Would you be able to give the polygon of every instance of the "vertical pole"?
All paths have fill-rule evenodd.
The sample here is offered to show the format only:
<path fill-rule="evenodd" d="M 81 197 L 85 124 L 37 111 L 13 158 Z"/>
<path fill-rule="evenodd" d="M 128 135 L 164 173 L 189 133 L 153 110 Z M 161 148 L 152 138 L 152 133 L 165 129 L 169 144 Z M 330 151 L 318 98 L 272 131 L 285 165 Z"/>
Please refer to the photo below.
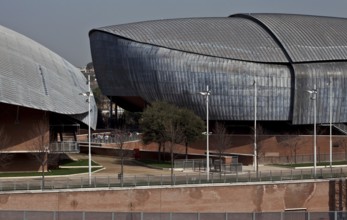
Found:
<path fill-rule="evenodd" d="M 257 87 L 255 79 L 254 82 L 254 154 L 253 161 L 254 171 L 258 172 L 257 171 L 257 127 L 256 129 L 257 125 Z"/>
<path fill-rule="evenodd" d="M 111 128 L 111 121 L 113 112 L 112 99 L 110 96 L 109 101 L 110 105 L 109 106 L 109 115 L 108 124 L 108 128 Z"/>
<path fill-rule="evenodd" d="M 330 155 L 329 153 L 330 159 L 330 169 L 332 166 L 332 82 L 333 84 L 332 79 L 332 78 L 330 75 L 329 90 L 330 90 L 329 93 L 329 108 L 330 106 L 329 112 L 330 130 L 329 147 Z"/>
<path fill-rule="evenodd" d="M 88 167 L 89 181 L 89 185 L 91 185 L 91 137 L 90 120 L 90 99 L 91 95 L 90 80 L 90 75 L 88 75 Z"/>
<path fill-rule="evenodd" d="M 317 111 L 316 107 L 317 97 L 317 93 L 316 86 L 314 86 L 313 100 L 314 102 L 314 175 L 316 178 L 316 172 L 317 156 L 317 144 L 316 146 L 317 142 L 317 136 L 316 131 L 317 133 L 316 124 Z"/>
<path fill-rule="evenodd" d="M 207 181 L 208 183 L 209 179 L 209 173 L 210 169 L 209 164 L 209 96 L 210 94 L 209 87 L 207 84 L 206 89 L 208 90 L 201 92 L 199 92 L 202 96 L 206 96 L 206 136 L 207 134 L 206 143 L 206 171 L 207 177 L 206 175 Z"/>
<path fill-rule="evenodd" d="M 207 125 L 207 141 L 206 145 L 207 145 L 206 149 L 207 153 L 206 158 L 207 156 L 207 165 L 206 169 L 207 175 L 207 181 L 209 181 L 209 174 L 210 170 L 209 163 L 209 101 L 208 103 L 209 95 L 209 88 L 207 84 L 206 90 L 207 88 L 206 93 L 207 93 L 206 96 L 206 107 L 207 111 L 206 115 Z"/>

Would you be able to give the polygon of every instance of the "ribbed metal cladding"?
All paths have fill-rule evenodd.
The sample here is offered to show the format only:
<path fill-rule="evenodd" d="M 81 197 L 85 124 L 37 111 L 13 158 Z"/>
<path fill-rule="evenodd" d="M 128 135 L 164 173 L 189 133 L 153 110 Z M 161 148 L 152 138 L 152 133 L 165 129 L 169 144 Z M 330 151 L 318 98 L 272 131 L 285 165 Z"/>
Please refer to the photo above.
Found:
<path fill-rule="evenodd" d="M 258 120 L 290 120 L 291 73 L 286 65 L 260 64 L 205 56 L 129 41 L 107 33 L 94 31 L 90 36 L 92 55 L 99 85 L 104 93 L 109 96 L 127 96 L 131 95 L 140 96 L 147 101 L 163 100 L 184 107 L 191 109 L 204 118 L 206 114 L 205 99 L 198 93 L 205 90 L 208 84 L 212 94 L 209 99 L 210 120 L 254 120 L 254 89 L 253 82 L 256 81 L 258 90 L 257 113 Z"/>
<path fill-rule="evenodd" d="M 281 43 L 289 55 L 293 62 L 323 61 L 334 60 L 347 60 L 347 18 L 339 18 L 315 16 L 282 14 L 250 14 L 249 16 L 258 20 L 271 30 L 271 31 Z"/>
<path fill-rule="evenodd" d="M 155 45 L 172 49 L 224 58 L 230 58 L 240 60 L 248 60 L 260 62 L 277 62 L 282 63 L 288 61 L 282 50 L 268 32 L 256 23 L 248 19 L 242 18 L 187 18 L 183 19 L 174 19 L 149 21 L 111 26 L 95 29 L 103 31 L 139 42 L 149 44 Z"/>
<path fill-rule="evenodd" d="M 307 90 L 317 89 L 316 103 L 317 107 L 317 123 L 329 123 L 330 109 L 329 110 L 330 100 L 332 103 L 332 122 L 334 123 L 347 122 L 347 62 L 333 62 L 329 63 L 321 63 L 299 64 L 294 64 L 294 69 L 296 74 L 295 83 L 295 98 L 293 116 L 293 124 L 313 124 L 314 120 L 314 100 L 312 100 L 310 95 Z M 330 85 L 332 88 L 332 94 L 330 94 Z M 330 76 L 332 79 L 332 85 L 330 83 Z"/>
<path fill-rule="evenodd" d="M 4 27 L 0 25 L 0 102 L 21 106 L 68 115 L 81 121 L 88 124 L 88 104 L 83 96 L 78 94 L 88 91 L 86 80 L 82 73 L 78 69 L 56 54 L 34 41 L 18 33 Z M 95 128 L 97 116 L 96 105 L 93 97 L 91 105 L 94 110 L 91 115 L 91 127 Z"/>
<path fill-rule="evenodd" d="M 102 91 L 108 96 L 139 96 L 148 102 L 163 100 L 192 109 L 203 118 L 206 112 L 203 98 L 196 93 L 204 91 L 207 84 L 212 91 L 210 99 L 210 120 L 254 120 L 254 91 L 253 82 L 256 81 L 258 90 L 257 113 L 257 120 L 282 121 L 289 121 L 295 124 L 313 124 L 314 118 L 313 103 L 307 90 L 317 89 L 317 123 L 329 123 L 329 106 L 331 100 L 333 108 L 333 123 L 347 123 L 347 19 L 313 16 L 278 14 L 242 14 L 224 18 L 197 18 L 151 21 L 106 27 L 92 30 L 89 35 L 94 66 Z M 332 76 L 333 93 L 330 99 L 330 78 Z"/>

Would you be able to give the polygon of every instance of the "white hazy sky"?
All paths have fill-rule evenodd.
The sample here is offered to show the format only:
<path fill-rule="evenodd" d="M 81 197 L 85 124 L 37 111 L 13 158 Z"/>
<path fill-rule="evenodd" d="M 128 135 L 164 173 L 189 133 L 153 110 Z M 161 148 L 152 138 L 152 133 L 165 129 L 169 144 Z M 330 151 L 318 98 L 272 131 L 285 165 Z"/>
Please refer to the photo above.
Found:
<path fill-rule="evenodd" d="M 91 59 L 88 33 L 91 29 L 111 25 L 150 20 L 174 18 L 195 17 L 225 17 L 232 14 L 239 13 L 284 13 L 318 15 L 338 17 L 347 17 L 347 0 L 0 0 L 0 25 L 4 26 L 22 34 L 38 42 L 58 54 L 77 67 L 85 66 Z"/>

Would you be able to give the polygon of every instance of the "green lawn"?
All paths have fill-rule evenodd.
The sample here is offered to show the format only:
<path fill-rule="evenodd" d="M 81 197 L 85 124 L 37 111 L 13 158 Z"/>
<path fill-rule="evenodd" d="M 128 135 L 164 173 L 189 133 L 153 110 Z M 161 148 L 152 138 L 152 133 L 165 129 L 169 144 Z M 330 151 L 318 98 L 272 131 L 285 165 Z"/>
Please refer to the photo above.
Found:
<path fill-rule="evenodd" d="M 76 168 L 59 168 L 50 170 L 47 172 L 45 172 L 45 176 L 66 175 L 84 173 L 88 173 L 88 167 L 84 167 L 82 168 L 78 166 L 88 166 L 88 160 L 82 160 L 76 161 L 70 160 L 66 160 L 61 162 L 61 166 L 71 166 Z M 4 173 L 0 173 L 0 177 L 25 177 L 36 176 L 40 176 L 43 174 L 40 172 L 2 172 Z M 92 171 L 96 171 L 102 168 L 99 168 L 101 167 L 96 168 L 92 167 Z M 92 161 L 92 166 L 98 166 L 100 165 Z"/>
<path fill-rule="evenodd" d="M 73 160 L 64 160 L 60 162 L 60 166 L 88 166 L 89 163 L 88 159 L 84 159 L 82 160 L 75 161 Z M 92 162 L 92 166 L 99 166 L 99 164 L 98 164 L 93 161 L 90 162 Z"/>

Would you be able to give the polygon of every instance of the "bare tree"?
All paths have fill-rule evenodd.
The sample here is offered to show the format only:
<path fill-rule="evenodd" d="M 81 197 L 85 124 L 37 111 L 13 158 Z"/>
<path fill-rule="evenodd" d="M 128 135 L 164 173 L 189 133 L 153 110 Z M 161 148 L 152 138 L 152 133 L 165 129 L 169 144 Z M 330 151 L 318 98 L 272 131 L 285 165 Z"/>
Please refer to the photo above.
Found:
<path fill-rule="evenodd" d="M 345 137 L 341 138 L 333 144 L 336 146 L 341 146 L 344 150 L 345 157 L 344 155 L 346 162 L 347 160 L 347 141 Z"/>
<path fill-rule="evenodd" d="M 257 126 L 256 131 L 256 135 L 257 137 L 255 143 L 256 141 L 256 147 L 257 145 L 256 152 L 256 160 L 255 169 L 257 177 L 258 177 L 259 169 L 259 161 L 260 157 L 264 155 L 262 141 L 261 143 L 264 132 L 264 130 L 262 126 L 258 123 Z M 251 139 L 254 143 L 254 139 L 255 137 L 251 135 Z M 254 133 L 254 127 L 251 127 L 251 128 L 253 131 Z"/>
<path fill-rule="evenodd" d="M 115 130 L 115 137 L 116 143 L 120 150 L 121 166 L 121 170 L 119 174 L 119 178 L 120 180 L 121 186 L 123 186 L 124 180 L 124 158 L 126 155 L 123 148 L 125 143 L 129 138 L 128 136 L 129 136 L 125 129 Z"/>
<path fill-rule="evenodd" d="M 42 191 L 45 187 L 45 171 L 48 166 L 49 143 L 49 129 L 48 120 L 42 119 L 43 120 L 38 120 L 34 125 L 33 131 L 33 135 L 35 139 L 31 148 L 32 154 L 38 162 L 40 164 L 42 177 L 41 185 L 42 187 Z"/>
<path fill-rule="evenodd" d="M 0 129 L 0 167 L 4 168 L 5 167 L 9 164 L 10 164 L 13 157 L 13 154 L 4 153 L 4 149 L 7 147 L 10 142 L 10 138 L 9 137 L 6 133 L 5 127 L 3 125 Z"/>
<path fill-rule="evenodd" d="M 289 149 L 289 153 L 290 157 L 289 162 L 292 164 L 297 164 L 297 154 L 301 146 L 302 142 L 302 140 L 300 136 L 299 137 L 300 132 L 299 131 L 292 135 L 290 135 L 288 134 L 284 136 L 284 140 L 282 140 L 282 144 Z"/>
<path fill-rule="evenodd" d="M 222 156 L 226 149 L 230 147 L 231 143 L 231 139 L 230 134 L 227 133 L 227 130 L 224 124 L 217 122 L 214 129 L 213 130 L 213 136 L 211 136 L 215 139 L 214 143 L 216 144 L 215 149 L 217 150 L 219 158 L 219 168 L 220 176 L 221 178 L 222 170 Z"/>
<path fill-rule="evenodd" d="M 170 151 L 171 167 L 171 182 L 172 186 L 174 182 L 173 176 L 174 164 L 174 146 L 183 142 L 184 140 L 184 135 L 182 127 L 180 125 L 180 121 L 181 119 L 179 115 L 176 115 L 172 114 L 174 115 L 169 115 L 163 124 L 164 124 L 165 132 L 168 139 L 169 147 Z"/>

